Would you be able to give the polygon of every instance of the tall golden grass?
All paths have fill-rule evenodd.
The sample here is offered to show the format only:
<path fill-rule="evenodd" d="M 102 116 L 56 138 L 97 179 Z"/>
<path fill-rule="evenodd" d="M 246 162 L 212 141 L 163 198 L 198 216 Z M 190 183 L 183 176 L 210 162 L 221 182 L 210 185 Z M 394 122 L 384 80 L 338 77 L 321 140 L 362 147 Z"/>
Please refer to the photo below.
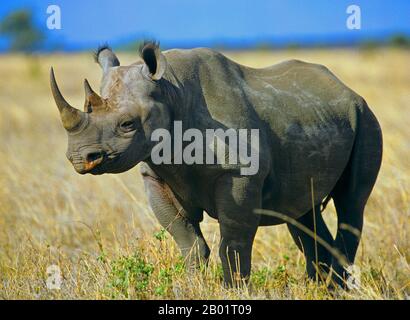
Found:
<path fill-rule="evenodd" d="M 8 54 L 0 58 L 0 299 L 78 299 L 124 298 L 235 299 L 407 299 L 410 294 L 410 123 L 410 74 L 408 70 L 410 51 L 390 49 L 379 49 L 374 51 L 332 50 L 265 51 L 226 53 L 230 58 L 245 65 L 263 67 L 290 58 L 294 58 L 326 65 L 343 81 L 366 99 L 380 121 L 384 135 L 384 152 L 382 168 L 377 183 L 366 208 L 364 233 L 356 261 L 361 273 L 359 288 L 347 292 L 340 290 L 330 292 L 324 287 L 305 279 L 303 255 L 298 251 L 285 226 L 259 228 L 254 246 L 251 289 L 227 290 L 221 284 L 221 270 L 218 255 L 218 223 L 207 217 L 201 225 L 212 251 L 209 267 L 188 273 L 183 268 L 177 247 L 170 236 L 162 232 L 147 204 L 140 175 L 136 169 L 120 175 L 84 176 L 77 175 L 65 157 L 66 137 L 50 93 L 48 79 L 49 66 L 53 65 L 62 90 L 69 101 L 80 108 L 83 104 L 82 80 L 85 76 L 97 88 L 101 72 L 88 54 L 29 57 Z M 60 291 L 47 289 L 47 267 L 55 264 L 61 269 L 62 282 Z M 334 233 L 336 220 L 334 207 L 330 204 L 323 215 Z M 137 58 L 137 54 L 119 54 L 122 64 L 131 63 Z"/>

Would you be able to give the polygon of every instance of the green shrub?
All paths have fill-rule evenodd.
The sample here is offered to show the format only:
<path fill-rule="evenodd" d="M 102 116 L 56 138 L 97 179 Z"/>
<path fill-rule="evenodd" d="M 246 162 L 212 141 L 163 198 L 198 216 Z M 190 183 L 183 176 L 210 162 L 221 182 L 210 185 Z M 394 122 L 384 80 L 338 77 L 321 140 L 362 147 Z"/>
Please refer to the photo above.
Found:
<path fill-rule="evenodd" d="M 131 293 L 135 293 L 136 297 L 142 298 L 146 295 L 146 291 L 150 280 L 150 277 L 154 270 L 154 266 L 150 263 L 146 262 L 137 252 L 130 256 L 123 256 L 118 259 L 111 262 L 111 269 L 109 286 L 114 290 L 113 298 L 119 293 L 129 299 Z"/>

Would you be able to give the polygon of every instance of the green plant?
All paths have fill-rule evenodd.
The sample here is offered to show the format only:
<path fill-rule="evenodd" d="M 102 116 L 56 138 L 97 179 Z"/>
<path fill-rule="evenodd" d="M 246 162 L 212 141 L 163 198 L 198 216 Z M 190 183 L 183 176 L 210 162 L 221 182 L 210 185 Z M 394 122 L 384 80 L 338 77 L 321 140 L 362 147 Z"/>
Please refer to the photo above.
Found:
<path fill-rule="evenodd" d="M 166 234 L 166 230 L 163 228 L 159 231 L 154 233 L 154 237 L 158 240 L 160 241 L 165 240 L 167 236 Z"/>
<path fill-rule="evenodd" d="M 135 253 L 130 256 L 123 256 L 111 263 L 111 269 L 109 285 L 114 291 L 119 293 L 128 298 L 133 291 L 137 297 L 143 297 L 149 284 L 150 277 L 154 270 L 154 266 L 143 259 L 139 253 Z"/>
<path fill-rule="evenodd" d="M 185 271 L 184 261 L 182 257 L 181 257 L 177 263 L 171 267 L 167 268 L 161 269 L 158 274 L 159 285 L 155 288 L 155 294 L 162 296 L 166 295 L 169 291 L 169 290 L 172 286 L 172 281 L 174 276 L 182 275 Z"/>

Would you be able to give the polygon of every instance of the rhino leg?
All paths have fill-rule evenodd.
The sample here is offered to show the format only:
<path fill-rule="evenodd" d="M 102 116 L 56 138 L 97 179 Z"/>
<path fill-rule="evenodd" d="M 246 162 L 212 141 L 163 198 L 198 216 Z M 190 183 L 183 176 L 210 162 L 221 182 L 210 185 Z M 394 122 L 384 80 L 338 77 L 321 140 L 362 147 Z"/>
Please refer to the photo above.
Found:
<path fill-rule="evenodd" d="M 141 168 L 145 189 L 148 196 L 149 202 L 152 209 L 159 222 L 172 236 L 180 249 L 182 254 L 185 258 L 186 267 L 190 268 L 207 262 L 210 252 L 209 248 L 204 238 L 200 228 L 200 222 L 203 216 L 202 210 L 191 208 L 184 208 L 176 198 L 169 186 L 159 177 L 144 163 Z"/>
<path fill-rule="evenodd" d="M 252 247 L 254 239 L 259 223 L 260 216 L 253 213 L 253 209 L 261 207 L 261 188 L 258 184 L 254 184 L 249 178 L 243 177 L 222 176 L 216 184 L 215 193 L 216 208 L 220 227 L 221 240 L 219 253 L 222 263 L 225 284 L 229 286 L 237 286 L 239 287 L 248 282 L 251 269 L 251 261 Z"/>
<path fill-rule="evenodd" d="M 304 254 L 306 261 L 306 269 L 309 279 L 322 281 L 326 280 L 326 278 L 330 268 L 332 259 L 331 253 L 319 243 L 310 235 L 306 233 L 298 227 L 288 223 L 288 228 L 297 246 Z M 301 224 L 313 233 L 316 227 L 316 236 L 332 246 L 334 240 L 324 221 L 320 210 L 320 206 L 315 206 L 315 217 L 313 214 L 313 210 L 311 210 L 296 221 Z"/>
<path fill-rule="evenodd" d="M 361 237 L 363 225 L 363 217 L 366 204 L 375 183 L 380 168 L 382 156 L 382 137 L 380 127 L 372 112 L 365 106 L 359 122 L 359 128 L 349 162 L 337 184 L 332 192 L 332 197 L 337 211 L 338 223 L 337 235 L 335 241 L 334 246 L 344 255 L 347 265 L 334 258 L 331 266 L 337 275 L 333 277 L 336 283 L 344 287 L 356 279 L 352 278 L 348 279 L 351 275 L 348 270 L 349 266 L 353 265 Z"/>
<path fill-rule="evenodd" d="M 333 270 L 335 273 L 333 277 L 334 282 L 342 287 L 346 288 L 347 282 L 351 275 L 348 270 L 349 266 L 353 265 L 354 261 L 361 237 L 363 223 L 364 203 L 359 204 L 346 200 L 335 197 L 334 200 L 338 218 L 338 224 L 336 240 L 335 240 L 334 245 L 341 253 L 344 257 L 345 263 L 336 257 L 333 259 L 332 266 Z"/>

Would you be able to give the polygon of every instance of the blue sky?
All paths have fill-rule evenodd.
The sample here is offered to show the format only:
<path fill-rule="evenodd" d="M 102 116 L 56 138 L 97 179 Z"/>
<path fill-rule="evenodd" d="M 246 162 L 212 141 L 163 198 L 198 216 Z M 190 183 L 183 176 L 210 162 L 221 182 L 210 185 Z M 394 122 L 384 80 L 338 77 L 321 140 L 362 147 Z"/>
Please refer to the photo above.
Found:
<path fill-rule="evenodd" d="M 226 41 L 239 42 L 284 39 L 288 41 L 304 39 L 321 39 L 325 42 L 336 34 L 346 37 L 375 37 L 398 32 L 410 33 L 410 1 L 406 0 L 383 1 L 379 0 L 326 0 L 308 1 L 294 0 L 280 1 L 258 0 L 157 0 L 153 1 L 125 0 L 112 1 L 106 0 L 16 0 L 12 1 L 2 1 L 0 8 L 0 19 L 13 10 L 20 8 L 32 8 L 37 24 L 45 29 L 48 38 L 61 43 L 68 48 L 93 47 L 104 42 L 120 44 L 142 36 L 154 37 L 167 44 L 206 44 Z M 345 9 L 351 4 L 360 5 L 362 17 L 362 30 L 347 30 L 346 25 L 347 14 Z M 60 5 L 62 30 L 46 30 L 46 10 L 49 4 Z"/>

